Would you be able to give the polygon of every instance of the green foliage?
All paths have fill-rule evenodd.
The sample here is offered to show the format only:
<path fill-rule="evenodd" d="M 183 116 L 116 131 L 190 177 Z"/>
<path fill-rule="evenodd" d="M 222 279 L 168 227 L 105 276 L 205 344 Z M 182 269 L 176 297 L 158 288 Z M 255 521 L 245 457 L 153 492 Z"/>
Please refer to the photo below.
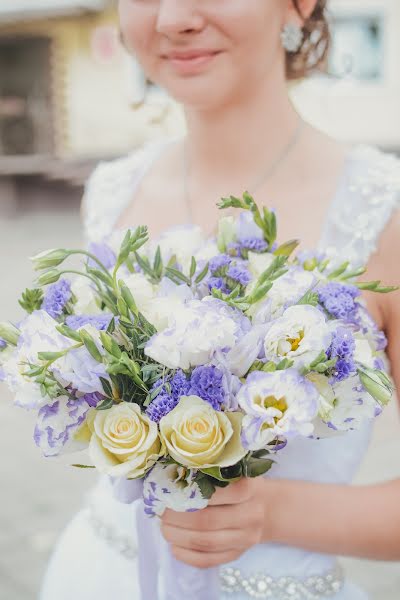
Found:
<path fill-rule="evenodd" d="M 35 310 L 39 310 L 42 305 L 44 295 L 42 290 L 38 288 L 32 289 L 26 289 L 24 293 L 23 292 L 20 300 L 19 298 L 19 303 L 22 308 L 29 314 L 33 313 Z"/>

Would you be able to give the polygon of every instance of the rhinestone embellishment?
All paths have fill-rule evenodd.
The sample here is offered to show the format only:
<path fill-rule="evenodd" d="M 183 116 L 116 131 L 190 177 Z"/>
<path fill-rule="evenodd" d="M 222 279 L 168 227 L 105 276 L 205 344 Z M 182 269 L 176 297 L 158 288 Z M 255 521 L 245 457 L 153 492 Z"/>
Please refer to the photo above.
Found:
<path fill-rule="evenodd" d="M 240 570 L 231 568 L 222 569 L 220 574 L 221 582 L 221 589 L 225 594 L 245 593 L 251 598 L 278 600 L 319 600 L 327 597 L 336 595 L 343 587 L 344 579 L 343 573 L 339 566 L 333 570 L 322 575 L 312 576 L 302 580 L 298 578 L 286 577 L 274 578 L 265 574 L 255 574 L 249 577 L 244 577 Z"/>

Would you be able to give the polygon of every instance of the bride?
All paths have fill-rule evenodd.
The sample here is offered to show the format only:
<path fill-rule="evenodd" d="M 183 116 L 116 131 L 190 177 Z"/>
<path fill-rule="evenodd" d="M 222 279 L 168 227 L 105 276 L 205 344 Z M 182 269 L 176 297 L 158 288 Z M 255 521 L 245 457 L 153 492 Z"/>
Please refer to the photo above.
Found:
<path fill-rule="evenodd" d="M 144 149 L 117 160 L 99 165 L 87 183 L 83 206 L 86 233 L 91 242 L 132 225 L 147 223 L 153 236 L 175 225 L 196 224 L 210 234 L 218 217 L 216 201 L 228 194 L 240 195 L 247 188 L 259 201 L 276 209 L 282 240 L 300 237 L 307 248 L 315 248 L 358 265 L 368 263 L 367 279 L 381 279 L 392 284 L 399 281 L 400 237 L 400 166 L 396 159 L 370 147 L 346 147 L 301 121 L 287 95 L 287 81 L 307 75 L 323 59 L 329 35 L 325 18 L 325 0 L 119 0 L 121 32 L 127 49 L 136 55 L 150 79 L 165 88 L 184 107 L 188 134 L 184 139 L 148 144 Z M 386 560 L 400 560 L 400 480 L 364 487 L 349 486 L 367 447 L 371 431 L 370 423 L 361 430 L 323 440 L 299 439 L 283 450 L 266 478 L 245 480 L 217 492 L 206 511 L 184 514 L 167 511 L 155 533 L 171 544 L 174 555 L 183 562 L 200 568 L 220 566 L 220 597 L 243 600 L 247 598 L 365 600 L 367 595 L 347 581 L 337 563 L 336 554 Z M 134 513 L 138 505 L 119 503 L 108 479 L 101 479 L 83 508 L 66 529 L 51 559 L 42 589 L 41 600 L 139 600 L 136 559 L 142 541 L 136 537 Z M 400 385 L 400 292 L 387 295 L 365 294 L 370 312 L 388 337 L 388 355 L 395 378 Z M 161 580 L 158 597 L 141 600 L 165 600 L 169 595 Z"/>

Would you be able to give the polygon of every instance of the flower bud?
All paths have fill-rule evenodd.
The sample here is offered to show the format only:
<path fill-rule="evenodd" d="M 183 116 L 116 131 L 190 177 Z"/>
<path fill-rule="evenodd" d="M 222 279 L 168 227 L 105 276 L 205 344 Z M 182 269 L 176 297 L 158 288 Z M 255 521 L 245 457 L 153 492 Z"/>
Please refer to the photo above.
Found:
<path fill-rule="evenodd" d="M 359 374 L 361 382 L 368 393 L 381 405 L 386 405 L 391 400 L 393 393 L 393 386 L 390 379 L 383 371 L 363 367 L 359 369 Z"/>
<path fill-rule="evenodd" d="M 10 323 L 1 322 L 0 325 L 0 337 L 6 342 L 11 345 L 16 346 L 18 342 L 20 335 L 20 331 L 13 325 Z"/>
<path fill-rule="evenodd" d="M 41 286 L 49 285 L 58 281 L 62 273 L 55 269 L 51 269 L 51 270 L 41 274 L 37 279 L 36 283 Z"/>
<path fill-rule="evenodd" d="M 36 255 L 30 259 L 34 264 L 35 270 L 41 270 L 56 267 L 63 263 L 66 258 L 70 255 L 70 251 L 63 249 L 54 249 L 49 251 L 45 251 Z"/>

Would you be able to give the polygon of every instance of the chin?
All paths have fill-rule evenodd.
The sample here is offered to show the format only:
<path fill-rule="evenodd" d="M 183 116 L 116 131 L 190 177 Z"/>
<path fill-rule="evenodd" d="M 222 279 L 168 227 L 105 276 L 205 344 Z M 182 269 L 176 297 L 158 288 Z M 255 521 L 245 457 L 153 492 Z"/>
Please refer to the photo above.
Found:
<path fill-rule="evenodd" d="M 224 89 L 221 85 L 221 80 L 210 81 L 210 78 L 205 78 L 201 81 L 199 77 L 197 80 L 187 78 L 178 82 L 169 82 L 164 86 L 170 96 L 176 100 L 180 104 L 190 109 L 207 110 L 214 110 L 226 104 L 234 95 L 233 90 Z"/>

